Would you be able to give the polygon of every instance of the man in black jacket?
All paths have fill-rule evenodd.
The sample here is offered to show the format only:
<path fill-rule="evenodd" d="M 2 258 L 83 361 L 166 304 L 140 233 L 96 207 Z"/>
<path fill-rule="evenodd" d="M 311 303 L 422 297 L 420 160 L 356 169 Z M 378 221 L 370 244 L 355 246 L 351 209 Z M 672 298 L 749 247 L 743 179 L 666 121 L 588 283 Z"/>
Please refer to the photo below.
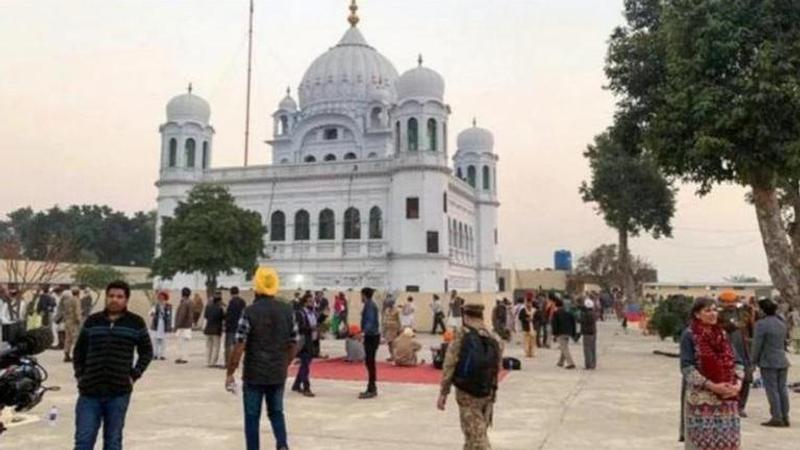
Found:
<path fill-rule="evenodd" d="M 575 365 L 571 356 L 569 348 L 569 340 L 576 337 L 576 322 L 574 316 L 564 308 L 563 299 L 557 298 L 553 301 L 557 309 L 552 320 L 552 330 L 558 344 L 561 354 L 557 365 L 570 370 L 575 369 Z M 564 365 L 566 362 L 566 368 Z"/>
<path fill-rule="evenodd" d="M 239 295 L 239 288 L 234 286 L 230 290 L 231 298 L 227 307 L 225 318 L 225 341 L 224 354 L 226 367 L 229 361 L 231 352 L 235 343 L 235 336 L 238 324 L 243 312 L 246 307 L 246 303 Z"/>
<path fill-rule="evenodd" d="M 244 353 L 243 376 L 242 374 L 246 446 L 246 450 L 256 450 L 260 448 L 260 421 L 263 403 L 267 405 L 268 415 L 276 442 L 276 449 L 288 449 L 288 440 L 283 405 L 284 390 L 289 364 L 296 355 L 297 328 L 291 306 L 274 298 L 279 290 L 279 280 L 276 270 L 260 266 L 253 278 L 254 288 L 256 295 L 253 304 L 246 309 L 239 322 L 236 334 L 236 342 L 228 366 L 226 381 L 226 390 L 236 392 L 234 376 Z"/>
<path fill-rule="evenodd" d="M 106 307 L 104 311 L 89 316 L 80 332 L 74 352 L 73 366 L 80 394 L 76 406 L 75 450 L 93 450 L 101 423 L 104 428 L 104 448 L 111 450 L 122 449 L 123 429 L 133 385 L 142 375 L 152 359 L 152 346 L 145 321 L 139 316 L 128 311 L 127 306 L 130 295 L 130 287 L 124 281 L 114 281 L 106 287 Z M 139 355 L 134 364 L 134 350 Z"/>
<path fill-rule="evenodd" d="M 206 337 L 206 346 L 207 366 L 210 368 L 220 367 L 224 368 L 226 366 L 217 366 L 218 362 L 223 325 L 225 317 L 225 311 L 222 305 L 222 296 L 221 292 L 215 292 L 211 302 L 205 307 L 204 314 L 205 323 L 204 333 Z"/>
<path fill-rule="evenodd" d="M 595 302 L 590 298 L 586 298 L 582 309 L 580 322 L 581 328 L 581 335 L 583 342 L 584 361 L 586 370 L 594 370 L 596 367 L 596 341 L 597 333 L 595 307 Z"/>

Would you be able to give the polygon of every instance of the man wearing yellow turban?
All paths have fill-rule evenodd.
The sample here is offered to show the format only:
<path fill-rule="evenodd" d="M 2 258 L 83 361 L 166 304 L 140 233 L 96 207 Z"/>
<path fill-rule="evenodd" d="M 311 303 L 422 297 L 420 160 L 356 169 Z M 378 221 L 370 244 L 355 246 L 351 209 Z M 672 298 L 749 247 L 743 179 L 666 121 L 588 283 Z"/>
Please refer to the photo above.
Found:
<path fill-rule="evenodd" d="M 296 357 L 297 326 L 290 305 L 275 298 L 280 286 L 280 282 L 277 272 L 272 268 L 259 266 L 253 278 L 255 297 L 253 304 L 245 309 L 237 329 L 234 348 L 227 368 L 226 389 L 235 392 L 235 374 L 244 353 L 243 382 L 243 399 L 244 405 L 246 446 L 247 450 L 259 448 L 259 431 L 262 405 L 266 400 L 269 418 L 278 449 L 288 448 L 288 440 L 285 419 L 283 411 L 283 398 L 289 363 Z"/>

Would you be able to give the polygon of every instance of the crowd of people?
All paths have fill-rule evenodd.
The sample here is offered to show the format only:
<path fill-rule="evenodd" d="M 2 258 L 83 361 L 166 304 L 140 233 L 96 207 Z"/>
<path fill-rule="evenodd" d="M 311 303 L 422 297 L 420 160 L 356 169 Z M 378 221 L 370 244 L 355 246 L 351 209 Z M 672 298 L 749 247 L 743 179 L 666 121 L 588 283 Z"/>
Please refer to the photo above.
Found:
<path fill-rule="evenodd" d="M 351 306 L 345 293 L 337 293 L 331 306 L 324 291 L 298 291 L 288 303 L 277 298 L 279 281 L 276 271 L 260 267 L 254 278 L 255 299 L 249 307 L 234 286 L 226 304 L 220 292 L 214 292 L 208 302 L 184 287 L 174 311 L 168 291 L 158 291 L 146 318 L 127 311 L 131 288 L 122 281 L 107 285 L 103 309 L 91 315 L 97 300 L 86 287 L 41 286 L 27 302 L 18 289 L 0 286 L 0 323 L 23 322 L 30 328 L 46 327 L 52 330 L 55 345 L 64 352 L 64 361 L 72 363 L 80 394 L 76 404 L 75 449 L 93 449 L 101 425 L 106 449 L 122 448 L 122 432 L 132 389 L 152 361 L 167 360 L 169 334 L 176 334 L 175 364 L 188 364 L 188 344 L 194 331 L 205 335 L 207 367 L 226 369 L 225 388 L 236 393 L 238 385 L 234 378 L 241 365 L 246 448 L 258 449 L 261 408 L 265 404 L 278 448 L 289 448 L 283 406 L 284 388 L 292 362 L 298 365 L 291 390 L 307 397 L 316 397 L 311 387 L 313 359 L 328 357 L 322 353 L 320 341 L 326 333 L 344 342 L 345 362 L 365 364 L 366 386 L 357 399 L 367 400 L 378 396 L 376 355 L 380 345 L 387 345 L 388 361 L 398 367 L 417 367 L 426 363 L 416 333 L 416 307 L 413 296 L 399 302 L 387 294 L 378 306 L 373 288 L 362 288 L 358 319 L 351 317 Z M 790 427 L 786 351 L 800 351 L 800 313 L 782 301 L 744 299 L 725 291 L 718 299 L 696 299 L 680 341 L 681 395 L 681 439 L 689 449 L 740 448 L 740 429 L 752 385 L 763 385 L 772 416 L 761 425 L 768 427 Z M 446 305 L 437 294 L 431 301 L 432 334 L 442 336 L 441 345 L 431 347 L 432 366 L 443 371 L 437 407 L 443 410 L 454 385 L 467 449 L 490 449 L 487 431 L 492 422 L 492 409 L 507 346 L 519 346 L 526 358 L 535 358 L 539 349 L 558 348 L 558 366 L 571 371 L 577 367 L 570 351 L 570 343 L 582 340 L 584 369 L 597 369 L 597 325 L 611 310 L 623 325 L 627 322 L 617 293 L 591 293 L 574 297 L 553 292 L 527 292 L 512 302 L 505 298 L 497 300 L 485 324 L 483 305 L 469 304 L 453 290 Z"/>
<path fill-rule="evenodd" d="M 515 300 L 514 305 L 506 298 L 497 300 L 491 314 L 493 330 L 497 336 L 507 342 L 522 346 L 525 358 L 535 358 L 537 348 L 550 348 L 552 344 L 557 345 L 560 355 L 557 365 L 571 371 L 576 368 L 570 349 L 570 342 L 583 341 L 584 369 L 595 370 L 597 363 L 597 321 L 606 319 L 604 311 L 612 305 L 604 307 L 600 295 L 593 293 L 573 297 L 568 295 L 562 296 L 557 292 L 531 291 Z"/>

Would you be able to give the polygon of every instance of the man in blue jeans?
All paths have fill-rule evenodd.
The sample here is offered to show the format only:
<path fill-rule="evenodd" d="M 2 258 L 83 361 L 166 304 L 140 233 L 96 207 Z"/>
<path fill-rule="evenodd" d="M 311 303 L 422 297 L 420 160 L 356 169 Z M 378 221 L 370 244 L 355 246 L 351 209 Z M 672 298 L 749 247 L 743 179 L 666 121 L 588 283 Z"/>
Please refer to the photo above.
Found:
<path fill-rule="evenodd" d="M 89 316 L 80 332 L 74 352 L 73 365 L 80 393 L 76 406 L 75 450 L 93 450 L 99 429 L 103 424 L 103 450 L 122 450 L 123 430 L 133 385 L 142 375 L 152 359 L 152 346 L 147 326 L 141 317 L 128 311 L 127 306 L 130 295 L 130 287 L 124 281 L 114 281 L 106 287 L 106 307 L 104 311 Z M 134 350 L 139 356 L 134 364 Z"/>
<path fill-rule="evenodd" d="M 253 304 L 246 308 L 239 322 L 235 338 L 236 342 L 228 365 L 225 389 L 235 392 L 235 374 L 244 353 L 243 382 L 243 401 L 245 421 L 246 450 L 260 450 L 260 438 L 259 434 L 262 403 L 266 401 L 268 416 L 272 427 L 277 450 L 289 449 L 283 406 L 283 398 L 289 363 L 296 357 L 297 328 L 291 306 L 274 298 L 280 288 L 278 276 L 273 268 L 259 267 L 253 279 L 256 296 Z"/>

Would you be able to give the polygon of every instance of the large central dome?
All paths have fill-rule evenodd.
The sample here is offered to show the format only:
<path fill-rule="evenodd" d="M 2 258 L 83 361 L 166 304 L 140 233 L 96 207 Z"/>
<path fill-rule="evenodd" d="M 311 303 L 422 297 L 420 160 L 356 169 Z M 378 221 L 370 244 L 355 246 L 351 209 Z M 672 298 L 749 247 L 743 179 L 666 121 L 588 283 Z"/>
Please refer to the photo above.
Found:
<path fill-rule="evenodd" d="M 392 63 L 368 44 L 356 26 L 352 26 L 344 35 L 338 44 L 317 58 L 307 70 L 299 87 L 299 99 L 301 108 L 325 102 L 358 101 L 368 102 L 377 99 L 396 100 L 395 83 L 399 75 Z"/>

